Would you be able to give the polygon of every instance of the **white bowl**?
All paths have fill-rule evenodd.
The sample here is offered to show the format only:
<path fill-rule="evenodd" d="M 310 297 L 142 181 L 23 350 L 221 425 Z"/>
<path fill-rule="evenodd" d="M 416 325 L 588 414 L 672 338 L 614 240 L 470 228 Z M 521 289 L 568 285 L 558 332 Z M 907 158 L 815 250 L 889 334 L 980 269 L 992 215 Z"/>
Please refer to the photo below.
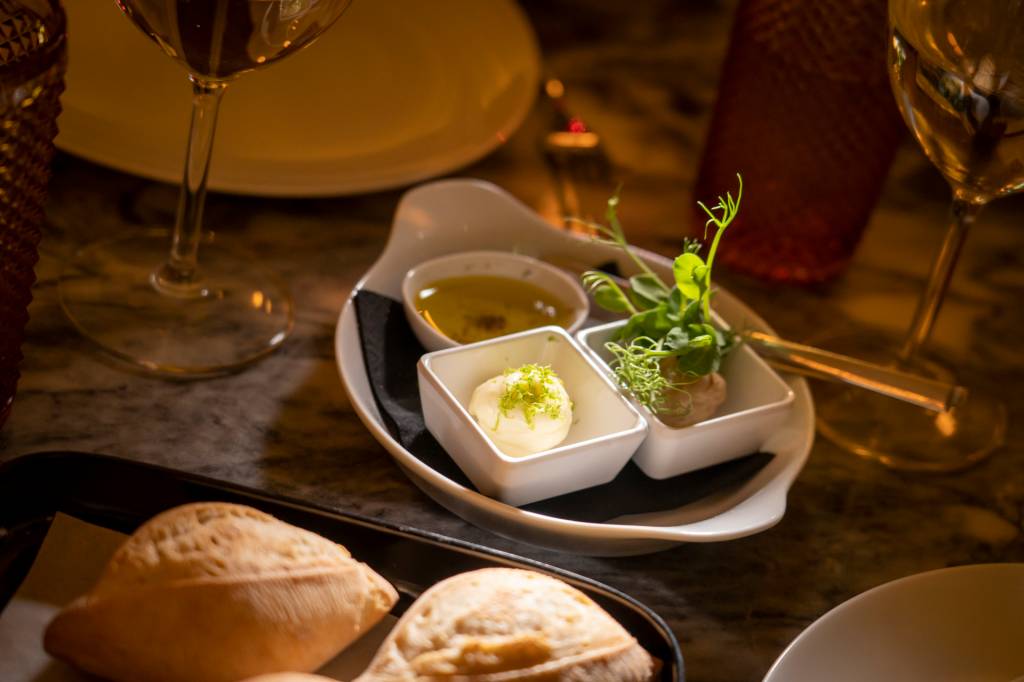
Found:
<path fill-rule="evenodd" d="M 603 371 L 582 350 L 561 327 L 549 326 L 423 355 L 418 364 L 418 384 L 426 427 L 483 494 L 517 506 L 609 482 L 625 466 L 647 434 L 647 422 L 626 400 Z M 573 423 L 565 440 L 558 447 L 518 458 L 505 454 L 493 443 L 466 409 L 476 386 L 508 369 L 532 363 L 549 365 L 562 380 L 574 404 Z"/>
<path fill-rule="evenodd" d="M 650 478 L 662 479 L 710 466 L 757 451 L 786 420 L 794 399 L 794 393 L 781 377 L 747 346 L 741 344 L 724 359 L 721 372 L 726 381 L 727 398 L 713 417 L 688 427 L 674 428 L 666 425 L 649 411 L 631 399 L 647 418 L 650 434 L 633 457 L 637 464 Z M 595 358 L 606 373 L 613 375 L 608 363 L 612 355 L 603 347 L 616 330 L 625 324 L 623 320 L 590 328 L 577 334 L 580 344 Z M 720 319 L 715 322 L 724 327 Z"/>
<path fill-rule="evenodd" d="M 503 277 L 529 283 L 542 289 L 561 302 L 571 311 L 571 321 L 568 328 L 569 333 L 577 331 L 586 320 L 589 310 L 589 299 L 576 279 L 558 268 L 532 257 L 509 252 L 495 251 L 470 251 L 444 256 L 423 262 L 408 271 L 402 282 L 402 299 L 406 316 L 417 338 L 429 352 L 454 347 L 460 344 L 441 333 L 421 316 L 415 306 L 416 296 L 425 286 L 446 278 L 479 275 Z"/>

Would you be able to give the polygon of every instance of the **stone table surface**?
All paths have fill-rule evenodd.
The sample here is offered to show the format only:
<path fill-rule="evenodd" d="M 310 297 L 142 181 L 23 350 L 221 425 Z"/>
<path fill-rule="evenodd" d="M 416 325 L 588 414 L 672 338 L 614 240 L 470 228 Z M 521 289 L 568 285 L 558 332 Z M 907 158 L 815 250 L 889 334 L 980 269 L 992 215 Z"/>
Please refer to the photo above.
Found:
<path fill-rule="evenodd" d="M 468 525 L 430 500 L 410 483 L 355 416 L 338 378 L 333 349 L 334 324 L 349 290 L 382 250 L 400 190 L 347 198 L 293 200 L 211 195 L 206 220 L 221 233 L 243 241 L 290 282 L 298 309 L 295 333 L 279 352 L 239 374 L 194 382 L 166 381 L 134 373 L 100 355 L 73 331 L 57 304 L 56 277 L 62 258 L 96 237 L 171 221 L 176 201 L 176 188 L 119 173 L 62 154 L 55 163 L 46 230 L 24 355 L 23 375 L 12 415 L 0 434 L 0 460 L 55 449 L 93 451 L 156 463 L 399 523 L 405 523 L 545 561 L 608 583 L 655 607 L 681 639 L 689 679 L 709 682 L 760 679 L 785 646 L 817 617 L 851 596 L 897 577 L 946 566 L 982 562 L 1024 561 L 1024 435 L 1018 416 L 1024 413 L 1024 359 L 1019 340 L 1024 328 L 1024 234 L 1020 200 L 1006 199 L 984 212 L 963 255 L 934 336 L 971 381 L 1003 397 L 1010 409 L 1009 445 L 983 465 L 958 475 L 929 477 L 895 473 L 845 453 L 821 438 L 790 493 L 787 514 L 776 527 L 752 537 L 721 543 L 682 546 L 654 555 L 611 559 L 570 556 L 513 542 Z M 622 213 L 634 242 L 669 256 L 677 253 L 691 204 L 690 189 L 726 43 L 732 3 L 532 1 L 523 4 L 536 25 L 548 67 L 568 84 L 570 103 L 604 135 L 610 157 L 630 193 Z M 722 272 L 718 281 L 746 300 L 785 336 L 803 340 L 827 328 L 898 332 L 907 323 L 943 228 L 949 191 L 916 149 L 908 144 L 901 149 L 852 265 L 840 279 L 816 288 L 773 287 Z M 554 209 L 552 182 L 536 147 L 545 119 L 540 105 L 504 147 L 458 174 L 492 180 L 548 216 Z"/>

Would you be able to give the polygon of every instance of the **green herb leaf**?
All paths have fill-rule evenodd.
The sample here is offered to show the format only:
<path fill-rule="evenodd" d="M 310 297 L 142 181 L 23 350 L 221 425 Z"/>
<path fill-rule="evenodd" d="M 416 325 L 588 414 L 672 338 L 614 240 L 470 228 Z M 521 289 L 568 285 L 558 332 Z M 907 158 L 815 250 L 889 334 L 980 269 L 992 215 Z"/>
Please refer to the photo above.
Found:
<path fill-rule="evenodd" d="M 697 268 L 705 268 L 704 261 L 694 253 L 686 252 L 676 258 L 673 264 L 673 273 L 677 288 L 686 300 L 692 300 L 699 299 L 701 295 L 701 288 L 700 283 L 702 278 L 698 277 L 696 273 Z"/>
<path fill-rule="evenodd" d="M 702 314 L 703 310 L 702 309 L 701 300 L 697 298 L 688 303 L 681 316 L 681 323 L 687 325 L 698 323 L 703 319 Z"/>
<path fill-rule="evenodd" d="M 623 312 L 636 313 L 637 311 L 625 293 L 608 273 L 597 271 L 587 271 L 582 276 L 582 282 L 585 288 L 593 294 L 596 303 L 610 312 Z"/>
<path fill-rule="evenodd" d="M 606 287 L 594 291 L 594 298 L 596 303 L 603 308 L 611 312 L 627 312 L 635 310 L 626 297 L 624 293 L 616 288 Z"/>
<path fill-rule="evenodd" d="M 650 309 L 633 315 L 621 330 L 618 339 L 629 340 L 639 336 L 660 337 L 664 332 L 660 331 L 663 327 L 667 332 L 667 321 L 661 308 Z"/>
<path fill-rule="evenodd" d="M 684 311 L 685 305 L 682 294 L 677 287 L 674 286 L 670 293 L 668 302 L 671 309 L 681 314 Z"/>
<path fill-rule="evenodd" d="M 717 371 L 720 365 L 721 354 L 713 336 L 703 335 L 705 336 L 691 337 L 688 345 L 677 357 L 678 367 L 683 373 L 692 375 L 696 378 Z"/>
<path fill-rule="evenodd" d="M 643 328 L 645 335 L 655 339 L 664 337 L 675 325 L 668 312 L 667 306 L 660 305 L 652 310 L 645 316 Z"/>
<path fill-rule="evenodd" d="M 662 282 L 654 274 L 644 273 L 631 277 L 629 281 L 634 303 L 639 308 L 650 309 L 667 300 L 669 293 Z"/>
<path fill-rule="evenodd" d="M 676 351 L 683 350 L 688 347 L 690 340 L 689 334 L 680 327 L 675 327 L 668 332 L 665 337 L 664 347 L 669 350 Z"/>

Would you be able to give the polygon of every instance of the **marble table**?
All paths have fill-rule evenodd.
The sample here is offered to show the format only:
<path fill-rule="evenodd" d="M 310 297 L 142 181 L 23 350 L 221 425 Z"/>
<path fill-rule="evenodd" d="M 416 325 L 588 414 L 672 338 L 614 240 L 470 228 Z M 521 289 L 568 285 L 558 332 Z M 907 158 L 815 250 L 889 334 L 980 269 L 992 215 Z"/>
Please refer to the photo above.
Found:
<path fill-rule="evenodd" d="M 20 388 L 11 418 L 0 433 L 0 461 L 43 450 L 69 449 L 100 452 L 166 465 L 395 522 L 413 525 L 539 559 L 608 582 L 652 606 L 671 624 L 683 644 L 689 679 L 710 682 L 760 679 L 784 647 L 814 619 L 845 599 L 885 581 L 929 569 L 965 563 L 1024 561 L 1024 435 L 1018 416 L 1024 413 L 1024 359 L 1019 338 L 1024 329 L 1024 236 L 1021 199 L 1003 200 L 984 214 L 968 244 L 934 336 L 971 381 L 1001 395 L 1010 408 L 1009 445 L 982 466 L 955 476 L 914 476 L 895 473 L 858 459 L 819 439 L 790 495 L 788 512 L 775 529 L 726 543 L 683 546 L 651 556 L 613 559 L 578 557 L 517 544 L 466 524 L 415 489 L 356 418 L 337 377 L 332 342 L 337 314 L 353 283 L 381 251 L 400 190 L 339 199 L 275 200 L 219 195 L 210 196 L 206 220 L 221 232 L 245 242 L 291 282 L 297 306 L 297 330 L 280 352 L 236 375 L 194 382 L 169 381 L 138 375 L 100 355 L 75 333 L 58 309 L 55 282 L 60 263 L 75 247 L 106 234 L 171 221 L 176 188 L 118 173 L 65 155 L 56 161 Z M 643 13 L 632 3 L 524 2 L 538 29 L 548 66 L 567 82 L 571 103 L 604 134 L 609 154 L 629 190 L 623 218 L 637 244 L 668 255 L 676 253 L 726 37 L 732 3 L 645 2 Z M 907 322 L 943 228 L 948 190 L 915 148 L 907 145 L 900 152 L 849 272 L 829 285 L 811 289 L 772 287 L 723 272 L 719 279 L 789 337 L 804 340 L 823 328 L 898 331 Z M 489 178 L 548 215 L 554 210 L 552 184 L 536 146 L 546 118 L 538 109 L 503 148 L 457 175 Z"/>

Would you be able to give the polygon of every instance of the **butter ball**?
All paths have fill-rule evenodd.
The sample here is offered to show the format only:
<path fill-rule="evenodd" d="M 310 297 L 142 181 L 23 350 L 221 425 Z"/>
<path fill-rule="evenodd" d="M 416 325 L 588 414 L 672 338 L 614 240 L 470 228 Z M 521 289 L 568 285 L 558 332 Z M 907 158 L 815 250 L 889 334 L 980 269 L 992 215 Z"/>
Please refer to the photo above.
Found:
<path fill-rule="evenodd" d="M 510 456 L 526 456 L 556 447 L 567 437 L 572 423 L 572 403 L 562 381 L 549 367 L 527 365 L 517 369 L 509 370 L 482 383 L 473 391 L 468 410 L 486 434 L 503 453 Z"/>

